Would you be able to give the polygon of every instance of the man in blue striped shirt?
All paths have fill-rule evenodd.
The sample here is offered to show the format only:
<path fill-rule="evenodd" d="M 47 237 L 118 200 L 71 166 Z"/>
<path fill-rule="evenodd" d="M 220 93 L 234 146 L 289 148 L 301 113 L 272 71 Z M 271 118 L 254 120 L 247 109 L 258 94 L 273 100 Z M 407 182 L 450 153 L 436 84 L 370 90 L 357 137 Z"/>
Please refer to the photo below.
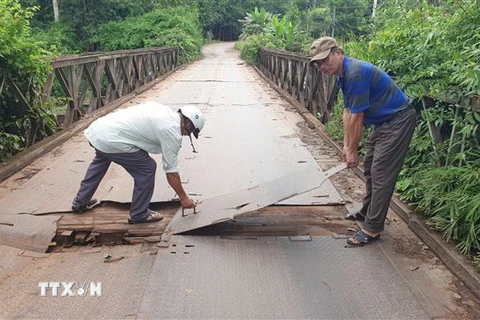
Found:
<path fill-rule="evenodd" d="M 389 75 L 372 64 L 346 56 L 333 37 L 322 37 L 313 43 L 311 49 L 313 56 L 309 64 L 315 66 L 319 71 L 331 75 L 336 75 L 338 84 L 344 96 L 344 110 L 343 114 L 344 136 L 343 156 L 349 167 L 355 167 L 359 165 L 358 147 L 365 125 L 373 126 L 366 143 L 366 154 L 364 160 L 364 173 L 366 180 L 366 192 L 361 210 L 347 214 L 344 219 L 363 221 L 362 228 L 346 241 L 351 245 L 361 246 L 378 240 L 383 229 L 390 202 L 399 173 L 403 165 L 415 127 L 418 115 L 406 96 L 393 81 Z"/>

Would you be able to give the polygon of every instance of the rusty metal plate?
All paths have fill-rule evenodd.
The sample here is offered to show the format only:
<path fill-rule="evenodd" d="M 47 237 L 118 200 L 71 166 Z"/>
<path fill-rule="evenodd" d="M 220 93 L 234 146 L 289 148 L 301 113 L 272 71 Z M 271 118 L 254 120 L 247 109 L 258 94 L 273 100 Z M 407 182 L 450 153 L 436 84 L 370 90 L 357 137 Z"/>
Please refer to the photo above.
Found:
<path fill-rule="evenodd" d="M 0 216 L 0 245 L 5 245 L 26 250 L 38 252 L 46 252 L 50 244 L 56 233 L 56 223 L 60 216 L 58 215 L 38 216 L 34 216 L 26 214 L 4 214 Z"/>
<path fill-rule="evenodd" d="M 167 227 L 167 232 L 176 233 L 180 233 L 229 220 L 241 214 L 260 209 L 267 206 L 314 189 L 323 183 L 328 177 L 337 172 L 344 169 L 346 165 L 342 165 L 325 172 L 312 168 L 302 171 L 296 172 L 242 191 L 214 198 L 208 199 L 199 203 L 196 210 L 198 214 L 191 214 L 183 217 L 183 209 L 179 209 Z"/>

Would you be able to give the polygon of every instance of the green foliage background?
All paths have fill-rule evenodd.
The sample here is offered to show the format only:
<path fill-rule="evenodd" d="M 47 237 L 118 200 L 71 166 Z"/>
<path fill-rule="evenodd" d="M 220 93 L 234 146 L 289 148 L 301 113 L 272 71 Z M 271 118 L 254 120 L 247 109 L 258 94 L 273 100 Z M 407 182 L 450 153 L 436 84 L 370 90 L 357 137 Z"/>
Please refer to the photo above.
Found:
<path fill-rule="evenodd" d="M 198 10 L 191 7 L 178 6 L 178 7 L 159 8 L 141 16 L 137 17 L 128 18 L 120 22 L 110 22 L 101 26 L 95 40 L 102 44 L 102 48 L 107 51 L 148 47 L 177 46 L 181 49 L 181 62 L 183 63 L 199 57 L 201 48 L 203 44 L 201 29 L 198 18 Z"/>
<path fill-rule="evenodd" d="M 39 106 L 38 95 L 51 69 L 50 63 L 53 53 L 47 49 L 40 41 L 33 40 L 30 31 L 30 20 L 34 14 L 35 9 L 23 9 L 18 1 L 6 0 L 0 0 L 0 140 L 0 160 L 10 156 L 19 151 L 28 143 L 33 143 L 32 139 L 39 139 L 54 132 L 55 124 L 47 107 Z M 19 97 L 13 94 L 15 87 L 22 93 L 24 102 L 19 103 Z"/>

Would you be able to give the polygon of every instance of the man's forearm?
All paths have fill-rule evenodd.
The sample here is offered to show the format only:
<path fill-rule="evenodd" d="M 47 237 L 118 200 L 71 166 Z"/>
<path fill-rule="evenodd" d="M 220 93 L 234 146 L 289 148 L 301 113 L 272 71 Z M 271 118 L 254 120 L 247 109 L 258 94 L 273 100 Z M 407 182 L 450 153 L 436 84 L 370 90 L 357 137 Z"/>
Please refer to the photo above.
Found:
<path fill-rule="evenodd" d="M 354 114 L 350 114 L 349 122 L 347 126 L 348 137 L 347 142 L 348 140 L 347 149 L 352 152 L 357 154 L 358 148 L 363 133 L 364 127 L 364 118 L 363 113 L 358 113 Z"/>
<path fill-rule="evenodd" d="M 349 133 L 350 118 L 351 114 L 349 110 L 345 108 L 343 114 L 342 121 L 343 119 L 344 133 L 344 150 L 348 149 L 349 141 L 349 137 L 350 131 Z"/>
<path fill-rule="evenodd" d="M 177 173 L 167 173 L 166 176 L 169 184 L 174 190 L 181 200 L 185 199 L 188 197 L 181 183 L 181 179 L 179 174 Z"/>

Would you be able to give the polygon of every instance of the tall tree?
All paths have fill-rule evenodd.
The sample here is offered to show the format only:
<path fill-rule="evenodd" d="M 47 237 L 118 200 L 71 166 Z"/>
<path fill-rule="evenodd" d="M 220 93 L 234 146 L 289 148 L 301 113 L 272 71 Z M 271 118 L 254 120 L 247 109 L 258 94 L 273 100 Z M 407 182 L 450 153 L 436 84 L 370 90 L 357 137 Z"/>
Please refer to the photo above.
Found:
<path fill-rule="evenodd" d="M 54 21 L 57 22 L 59 21 L 59 16 L 58 1 L 56 0 L 52 0 L 53 9 L 54 15 Z"/>

